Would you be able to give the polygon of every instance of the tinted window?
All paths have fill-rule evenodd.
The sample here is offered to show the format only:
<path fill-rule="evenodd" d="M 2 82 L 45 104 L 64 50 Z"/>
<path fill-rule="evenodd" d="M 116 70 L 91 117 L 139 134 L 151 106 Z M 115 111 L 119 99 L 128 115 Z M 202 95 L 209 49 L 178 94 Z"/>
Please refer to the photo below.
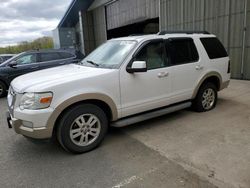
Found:
<path fill-rule="evenodd" d="M 19 58 L 15 60 L 17 64 L 17 65 L 21 65 L 35 63 L 36 61 L 36 55 L 34 54 L 27 54 L 29 55 L 24 55 Z"/>
<path fill-rule="evenodd" d="M 61 58 L 58 53 L 42 53 L 40 54 L 41 56 L 41 62 L 50 61 L 61 59 Z"/>
<path fill-rule="evenodd" d="M 170 42 L 168 43 L 170 51 L 171 56 L 172 58 L 172 62 L 170 62 L 174 65 L 177 65 L 182 64 L 194 62 L 198 61 L 199 57 L 197 50 L 193 41 L 191 38 L 178 38 L 174 39 L 169 39 Z"/>
<path fill-rule="evenodd" d="M 166 63 L 164 56 L 164 51 L 163 42 L 159 41 L 153 41 L 155 42 L 151 42 L 142 48 L 139 52 L 135 57 L 134 61 L 145 61 L 147 64 L 147 68 L 148 70 L 153 69 L 164 67 L 168 66 L 167 65 L 167 61 Z"/>
<path fill-rule="evenodd" d="M 70 58 L 74 57 L 74 55 L 70 53 L 64 52 L 59 52 L 61 58 L 63 59 Z"/>
<path fill-rule="evenodd" d="M 227 57 L 228 55 L 224 47 L 221 43 L 217 38 L 202 38 L 200 39 L 210 59 L 214 59 L 218 58 Z"/>

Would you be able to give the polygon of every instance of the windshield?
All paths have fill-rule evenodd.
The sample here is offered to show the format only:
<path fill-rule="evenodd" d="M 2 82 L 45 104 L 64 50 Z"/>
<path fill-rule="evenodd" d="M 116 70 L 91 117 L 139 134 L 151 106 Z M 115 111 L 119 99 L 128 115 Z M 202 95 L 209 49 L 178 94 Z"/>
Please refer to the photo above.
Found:
<path fill-rule="evenodd" d="M 135 41 L 116 40 L 112 40 L 105 43 L 99 47 L 90 54 L 87 57 L 82 60 L 80 64 L 86 66 L 92 66 L 102 68 L 119 68 L 120 65 L 124 60 L 129 53 L 135 46 L 137 42 Z"/>

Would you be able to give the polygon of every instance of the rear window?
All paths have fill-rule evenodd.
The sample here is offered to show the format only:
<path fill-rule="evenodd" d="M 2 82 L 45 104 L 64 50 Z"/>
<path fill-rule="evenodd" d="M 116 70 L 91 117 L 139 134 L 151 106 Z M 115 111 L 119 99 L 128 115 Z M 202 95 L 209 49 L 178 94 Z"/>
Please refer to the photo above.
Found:
<path fill-rule="evenodd" d="M 199 57 L 197 50 L 193 41 L 193 39 L 189 38 L 173 38 L 171 39 L 170 40 L 169 46 L 170 48 L 170 53 L 172 57 L 172 64 L 175 65 L 183 64 L 188 63 L 194 62 L 198 61 Z"/>
<path fill-rule="evenodd" d="M 214 37 L 215 38 L 202 38 L 200 39 L 210 59 L 215 59 L 219 58 L 228 57 L 228 56 L 227 52 L 222 44 L 218 39 Z"/>

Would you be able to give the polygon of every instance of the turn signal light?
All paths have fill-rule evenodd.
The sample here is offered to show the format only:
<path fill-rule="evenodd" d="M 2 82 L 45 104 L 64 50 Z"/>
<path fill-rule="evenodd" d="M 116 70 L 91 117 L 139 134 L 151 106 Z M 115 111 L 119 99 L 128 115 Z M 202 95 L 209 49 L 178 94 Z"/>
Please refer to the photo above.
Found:
<path fill-rule="evenodd" d="M 51 103 L 52 97 L 44 97 L 46 98 L 41 98 L 40 101 L 40 103 L 44 104 Z"/>

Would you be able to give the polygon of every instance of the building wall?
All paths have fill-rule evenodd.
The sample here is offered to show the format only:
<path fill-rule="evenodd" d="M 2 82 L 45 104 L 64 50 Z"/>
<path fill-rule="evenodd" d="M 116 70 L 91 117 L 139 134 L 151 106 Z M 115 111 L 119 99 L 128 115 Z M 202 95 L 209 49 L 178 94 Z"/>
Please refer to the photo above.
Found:
<path fill-rule="evenodd" d="M 155 18 L 159 17 L 159 0 L 118 0 L 106 6 L 107 16 L 107 30 L 112 29 L 131 24 L 153 18 Z"/>
<path fill-rule="evenodd" d="M 96 47 L 100 45 L 106 41 L 107 39 L 106 28 L 105 7 L 103 6 L 97 8 L 92 11 L 93 21 L 93 28 L 95 41 L 95 45 Z"/>
<path fill-rule="evenodd" d="M 95 49 L 96 45 L 95 37 L 94 32 L 93 16 L 92 12 L 82 12 L 82 16 L 83 26 L 84 41 L 85 53 L 88 54 Z"/>
<path fill-rule="evenodd" d="M 242 78 L 241 70 L 242 66 L 243 45 L 244 21 L 244 16 L 245 4 L 248 0 L 160 0 L 160 30 L 206 30 L 218 36 L 218 37 L 223 43 L 227 49 L 231 57 L 232 75 L 233 78 Z M 250 23 L 250 1 L 247 7 L 248 8 L 247 21 L 248 26 L 246 38 L 246 52 L 244 56 L 244 65 L 243 78 L 250 79 L 250 54 L 250 35 L 249 31 Z"/>
<path fill-rule="evenodd" d="M 244 61 L 245 62 L 244 65 L 244 78 L 250 79 L 250 0 L 248 0 L 247 3 L 247 11 L 246 26 L 247 26 L 246 29 L 246 41 L 245 46 L 246 44 L 246 49 L 245 54 L 246 54 L 244 58 L 245 58 Z"/>
<path fill-rule="evenodd" d="M 76 37 L 76 33 L 75 28 L 58 28 L 53 31 L 53 38 L 55 45 L 54 43 L 54 48 L 58 49 L 61 48 L 73 48 L 75 47 Z"/>

